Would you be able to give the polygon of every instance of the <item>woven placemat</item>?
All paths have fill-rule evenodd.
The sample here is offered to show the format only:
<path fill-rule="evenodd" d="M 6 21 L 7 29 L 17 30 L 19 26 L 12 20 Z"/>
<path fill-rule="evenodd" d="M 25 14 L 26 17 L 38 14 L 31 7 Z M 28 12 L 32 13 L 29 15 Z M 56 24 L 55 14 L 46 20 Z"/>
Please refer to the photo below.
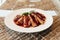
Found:
<path fill-rule="evenodd" d="M 14 31 L 10 29 L 5 26 L 4 21 L 1 17 L 0 20 L 0 40 L 60 40 L 59 37 L 60 39 L 60 17 L 58 15 L 57 17 L 53 17 L 54 19 L 53 25 L 49 28 L 44 31 L 36 33 L 21 33 Z M 2 22 L 2 20 L 3 20 L 3 21 Z"/>
<path fill-rule="evenodd" d="M 51 27 L 41 32 L 33 33 L 20 33 L 12 30 L 6 27 L 6 25 L 4 23 L 4 18 L 2 17 L 0 17 L 0 40 L 60 40 L 60 16 L 57 12 L 58 15 L 54 17 L 53 16 L 54 21 Z M 26 3 L 24 3 L 21 5 L 19 4 L 20 2 L 16 4 L 16 5 L 13 9 L 15 10 L 16 9 L 29 7 L 32 8 L 38 8 L 46 10 L 54 10 L 58 12 L 59 12 L 57 8 L 56 8 L 52 2 L 53 1 L 48 0 L 44 0 L 46 1 L 42 0 L 42 2 L 30 3 L 32 4 L 36 4 L 36 6 L 31 6 L 33 7 L 24 5 Z M 15 4 L 13 3 L 15 2 L 11 3 L 10 2 L 11 0 L 5 3 L 5 4 L 0 7 L 2 9 L 6 9 L 11 10 L 12 7 L 13 5 L 12 4 Z M 8 7 L 9 5 L 10 4 L 12 5 L 11 7 Z M 7 5 L 7 3 L 8 3 L 8 4 Z M 27 3 L 27 5 L 28 5 L 28 4 Z"/>

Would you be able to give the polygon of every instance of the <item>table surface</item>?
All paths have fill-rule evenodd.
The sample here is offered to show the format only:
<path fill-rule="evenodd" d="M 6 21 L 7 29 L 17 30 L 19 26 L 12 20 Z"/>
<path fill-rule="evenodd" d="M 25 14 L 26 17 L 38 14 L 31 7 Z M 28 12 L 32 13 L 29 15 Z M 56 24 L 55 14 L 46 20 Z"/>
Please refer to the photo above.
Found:
<path fill-rule="evenodd" d="M 57 14 L 57 16 L 54 16 L 53 19 L 54 19 L 53 23 L 51 27 L 41 32 L 33 33 L 20 33 L 12 30 L 6 27 L 6 25 L 4 23 L 4 17 L 0 17 L 0 40 L 60 40 L 60 14 L 58 13 L 60 13 L 58 9 L 56 7 L 52 2 L 51 0 L 44 0 L 46 1 L 42 0 L 41 2 L 35 2 L 37 3 L 33 2 L 35 3 L 29 2 L 19 2 L 15 4 L 15 2 L 16 0 L 15 1 L 11 0 L 7 0 L 9 1 L 6 1 L 6 3 L 3 3 L 5 4 L 1 6 L 0 9 L 13 10 L 11 9 L 16 10 L 17 9 L 29 7 L 30 8 L 37 8 L 45 10 L 55 10 Z M 27 6 L 30 4 L 35 4 L 35 6 Z M 9 5 L 10 5 L 10 6 L 9 7 Z M 14 5 L 16 6 L 13 6 Z"/>

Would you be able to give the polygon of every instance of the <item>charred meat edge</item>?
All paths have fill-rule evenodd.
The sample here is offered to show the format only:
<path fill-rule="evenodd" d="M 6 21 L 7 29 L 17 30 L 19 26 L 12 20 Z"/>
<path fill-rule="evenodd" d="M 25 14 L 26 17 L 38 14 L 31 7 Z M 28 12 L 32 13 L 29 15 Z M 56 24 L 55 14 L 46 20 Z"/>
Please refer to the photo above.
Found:
<path fill-rule="evenodd" d="M 38 25 L 34 22 L 32 17 L 30 16 L 32 15 L 28 15 L 30 19 L 30 21 L 33 27 L 34 27 Z"/>
<path fill-rule="evenodd" d="M 29 19 L 28 15 L 23 15 L 24 17 L 24 24 L 23 22 L 24 27 L 26 27 L 30 26 L 29 23 Z"/>
<path fill-rule="evenodd" d="M 36 12 L 36 15 L 40 17 L 44 22 L 46 18 L 43 14 Z"/>
<path fill-rule="evenodd" d="M 16 23 L 17 24 L 21 25 L 23 20 L 23 16 L 20 16 L 22 17 L 18 19 Z"/>
<path fill-rule="evenodd" d="M 42 25 L 44 23 L 43 20 L 41 20 L 38 16 L 33 13 L 32 14 L 35 18 L 36 16 L 36 18 Z"/>
<path fill-rule="evenodd" d="M 37 25 L 37 26 L 41 24 L 39 22 L 34 15 L 30 14 L 32 16 L 33 20 Z"/>
<path fill-rule="evenodd" d="M 19 15 L 17 15 L 14 20 L 15 23 L 21 16 Z"/>

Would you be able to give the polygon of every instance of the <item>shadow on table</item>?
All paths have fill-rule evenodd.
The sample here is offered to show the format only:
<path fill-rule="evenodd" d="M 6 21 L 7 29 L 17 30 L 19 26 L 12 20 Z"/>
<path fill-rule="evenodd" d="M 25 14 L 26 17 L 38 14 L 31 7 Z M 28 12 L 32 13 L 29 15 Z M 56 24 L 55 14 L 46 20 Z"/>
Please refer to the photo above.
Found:
<path fill-rule="evenodd" d="M 28 36 L 26 37 L 31 39 L 29 40 L 42 40 L 40 39 L 46 40 L 42 38 L 49 34 L 52 30 L 52 27 L 49 27 L 49 28 L 43 31 L 34 33 L 24 33 L 22 34 L 26 34 L 30 35 L 30 37 Z"/>
<path fill-rule="evenodd" d="M 49 34 L 52 30 L 52 27 L 49 27 L 49 28 L 43 31 L 35 33 L 32 33 L 32 35 L 34 35 L 37 39 L 38 37 L 38 40 L 42 39 L 44 37 Z"/>
<path fill-rule="evenodd" d="M 8 32 L 10 36 L 10 34 L 12 34 L 12 35 L 14 34 L 17 35 L 17 37 L 20 37 L 18 40 L 22 39 L 21 40 L 27 39 L 26 40 L 40 40 L 43 39 L 43 37 L 44 37 L 47 35 L 52 31 L 52 27 L 49 28 L 45 30 L 40 32 L 36 32 L 36 33 L 21 33 L 11 30 L 8 28 L 6 29 Z M 13 40 L 16 38 L 13 36 L 14 38 L 12 39 Z M 14 32 L 13 34 L 11 33 L 12 31 Z M 10 30 L 11 32 L 9 33 Z M 8 29 L 8 30 L 7 29 Z M 9 30 L 9 31 L 8 30 Z"/>

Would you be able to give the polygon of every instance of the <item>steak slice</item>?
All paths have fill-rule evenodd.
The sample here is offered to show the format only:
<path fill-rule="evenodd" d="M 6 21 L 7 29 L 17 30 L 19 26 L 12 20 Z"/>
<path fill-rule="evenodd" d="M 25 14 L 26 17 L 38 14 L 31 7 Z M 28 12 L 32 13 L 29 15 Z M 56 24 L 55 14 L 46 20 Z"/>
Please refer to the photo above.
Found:
<path fill-rule="evenodd" d="M 33 27 L 34 27 L 38 25 L 34 22 L 34 20 L 31 15 L 28 15 L 30 19 L 30 21 Z"/>
<path fill-rule="evenodd" d="M 36 14 L 33 13 L 31 14 L 35 16 L 34 17 L 38 20 L 40 24 L 43 24 L 45 22 L 39 18 Z"/>

